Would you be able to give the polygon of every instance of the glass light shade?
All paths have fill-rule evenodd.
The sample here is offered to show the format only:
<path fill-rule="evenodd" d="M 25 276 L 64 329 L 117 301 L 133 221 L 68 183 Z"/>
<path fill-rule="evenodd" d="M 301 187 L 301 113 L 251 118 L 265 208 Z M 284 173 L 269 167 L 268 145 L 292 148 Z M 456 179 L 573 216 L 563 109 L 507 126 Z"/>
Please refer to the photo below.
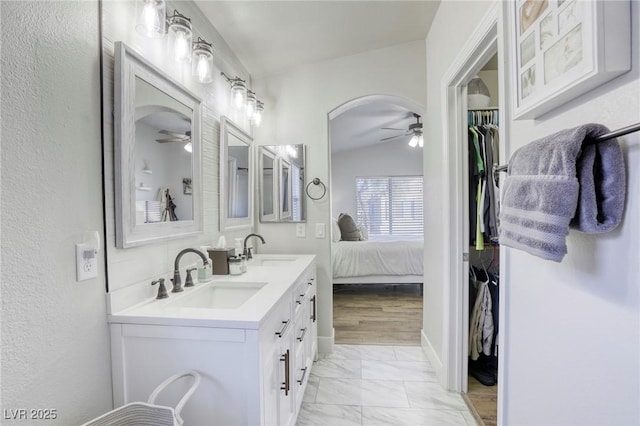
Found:
<path fill-rule="evenodd" d="M 200 39 L 194 43 L 192 59 L 192 74 L 201 83 L 211 83 L 213 80 L 212 69 L 213 71 L 213 50 L 211 45 Z"/>
<path fill-rule="evenodd" d="M 422 133 L 418 138 L 418 145 L 421 149 L 424 145 L 424 139 Z"/>
<path fill-rule="evenodd" d="M 255 93 L 250 90 L 248 90 L 247 95 L 247 116 L 251 121 L 254 117 L 255 113 L 257 109 L 257 99 Z"/>
<path fill-rule="evenodd" d="M 164 0 L 138 0 L 136 3 L 136 21 L 135 28 L 138 33 L 149 38 L 158 38 L 165 35 L 166 21 L 165 15 L 166 5 Z"/>
<path fill-rule="evenodd" d="M 419 142 L 418 136 L 415 133 L 411 138 L 408 144 L 412 148 L 417 146 Z"/>
<path fill-rule="evenodd" d="M 485 108 L 490 105 L 490 93 L 485 83 L 477 75 L 467 84 L 468 108 L 472 109 Z"/>
<path fill-rule="evenodd" d="M 257 104 L 255 113 L 253 117 L 253 122 L 256 127 L 259 127 L 261 123 L 262 119 L 262 113 L 264 109 L 264 103 L 260 101 L 257 101 Z"/>
<path fill-rule="evenodd" d="M 189 153 L 192 153 L 193 147 L 191 142 L 189 142 L 185 144 L 184 149 L 186 151 Z"/>
<path fill-rule="evenodd" d="M 181 62 L 185 61 L 187 62 L 191 60 L 192 33 L 190 19 L 176 13 L 175 15 L 169 18 L 168 37 L 168 42 L 169 52 L 176 61 Z"/>
<path fill-rule="evenodd" d="M 240 109 L 244 106 L 247 95 L 246 83 L 242 80 L 238 78 L 231 81 L 231 90 L 233 102 L 234 106 L 238 109 Z"/>

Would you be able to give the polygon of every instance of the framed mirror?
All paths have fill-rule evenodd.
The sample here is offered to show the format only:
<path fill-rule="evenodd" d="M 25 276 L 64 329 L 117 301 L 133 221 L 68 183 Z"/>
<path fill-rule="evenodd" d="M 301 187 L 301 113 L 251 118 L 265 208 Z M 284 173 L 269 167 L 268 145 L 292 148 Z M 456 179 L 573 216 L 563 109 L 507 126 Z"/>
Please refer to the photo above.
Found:
<path fill-rule="evenodd" d="M 276 154 L 267 147 L 261 146 L 259 150 L 259 212 L 260 220 L 264 222 L 269 221 L 275 221 L 277 217 L 276 213 L 277 203 L 276 191 L 278 187 L 277 183 Z"/>
<path fill-rule="evenodd" d="M 114 102 L 116 242 L 120 249 L 175 238 L 190 236 L 203 232 L 203 223 L 201 181 L 201 99 L 150 63 L 122 42 L 116 42 L 114 47 L 115 61 L 114 86 Z"/>
<path fill-rule="evenodd" d="M 226 117 L 222 117 L 221 122 L 220 149 L 220 227 L 221 231 L 236 229 L 249 228 L 253 227 L 253 171 L 252 138 Z"/>
<path fill-rule="evenodd" d="M 260 222 L 306 222 L 305 185 L 305 147 L 302 143 L 292 145 L 265 145 L 260 147 L 260 158 L 259 167 L 260 187 L 259 191 L 260 205 Z"/>

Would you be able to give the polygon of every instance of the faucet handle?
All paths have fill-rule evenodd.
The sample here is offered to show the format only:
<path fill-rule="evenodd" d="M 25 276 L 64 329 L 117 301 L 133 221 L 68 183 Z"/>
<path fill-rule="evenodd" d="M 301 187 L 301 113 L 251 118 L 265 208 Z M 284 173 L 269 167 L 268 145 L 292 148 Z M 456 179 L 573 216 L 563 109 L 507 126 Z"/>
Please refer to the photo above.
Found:
<path fill-rule="evenodd" d="M 166 289 L 165 286 L 165 281 L 164 277 L 159 279 L 155 281 L 152 281 L 151 285 L 159 284 L 158 294 L 157 295 L 156 299 L 161 299 L 168 298 L 168 294 Z"/>
<path fill-rule="evenodd" d="M 191 274 L 191 272 L 197 270 L 197 268 L 195 267 L 193 268 L 188 268 L 186 271 L 187 275 L 186 276 L 184 287 L 193 287 L 194 285 L 193 280 Z"/>

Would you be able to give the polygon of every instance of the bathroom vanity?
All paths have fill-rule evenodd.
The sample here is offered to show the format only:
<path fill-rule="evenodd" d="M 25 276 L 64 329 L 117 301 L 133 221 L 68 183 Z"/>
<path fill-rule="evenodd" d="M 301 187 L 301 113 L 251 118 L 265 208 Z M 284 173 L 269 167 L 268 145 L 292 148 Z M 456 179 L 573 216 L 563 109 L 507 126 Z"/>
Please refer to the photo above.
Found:
<path fill-rule="evenodd" d="M 109 316 L 112 346 L 112 369 L 115 406 L 135 401 L 145 401 L 156 386 L 168 377 L 182 370 L 195 370 L 201 373 L 202 382 L 181 413 L 186 425 L 294 425 L 317 351 L 315 255 L 256 255 L 249 263 L 248 272 L 238 276 L 219 276 L 162 300 L 148 299 L 116 311 Z M 156 403 L 173 407 L 189 385 L 186 381 L 168 390 Z M 110 301 L 111 309 L 123 305 L 119 302 Z"/>

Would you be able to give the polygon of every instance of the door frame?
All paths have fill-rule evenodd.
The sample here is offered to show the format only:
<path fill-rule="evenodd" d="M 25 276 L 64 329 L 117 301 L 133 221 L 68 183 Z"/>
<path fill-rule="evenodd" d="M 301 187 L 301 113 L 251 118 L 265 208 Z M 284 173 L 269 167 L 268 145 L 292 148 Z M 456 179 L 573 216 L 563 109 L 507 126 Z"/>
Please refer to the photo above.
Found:
<path fill-rule="evenodd" d="M 468 40 L 464 47 L 442 79 L 442 104 L 445 112 L 443 116 L 444 169 L 446 186 L 445 203 L 450 213 L 446 224 L 445 275 L 449 284 L 444 293 L 443 344 L 443 378 L 448 389 L 459 393 L 467 390 L 468 312 L 468 260 L 469 244 L 465 239 L 468 229 L 467 217 L 468 201 L 465 197 L 469 190 L 464 163 L 467 147 L 466 140 L 467 114 L 466 87 L 469 82 L 494 54 L 498 53 L 498 62 L 500 134 L 500 152 L 503 156 L 506 151 L 505 137 L 509 120 L 507 113 L 506 84 L 507 67 L 504 43 L 504 9 L 499 1 L 495 1 L 484 16 L 478 20 L 479 24 Z M 498 391 L 498 425 L 503 417 L 504 375 L 503 350 L 499 354 Z M 500 257 L 500 272 L 502 276 L 507 260 L 501 250 Z M 499 332 L 499 347 L 504 348 L 504 332 Z M 501 299 L 506 301 L 505 290 L 504 284 L 501 288 Z M 505 317 L 505 308 L 502 302 L 499 315 Z"/>

